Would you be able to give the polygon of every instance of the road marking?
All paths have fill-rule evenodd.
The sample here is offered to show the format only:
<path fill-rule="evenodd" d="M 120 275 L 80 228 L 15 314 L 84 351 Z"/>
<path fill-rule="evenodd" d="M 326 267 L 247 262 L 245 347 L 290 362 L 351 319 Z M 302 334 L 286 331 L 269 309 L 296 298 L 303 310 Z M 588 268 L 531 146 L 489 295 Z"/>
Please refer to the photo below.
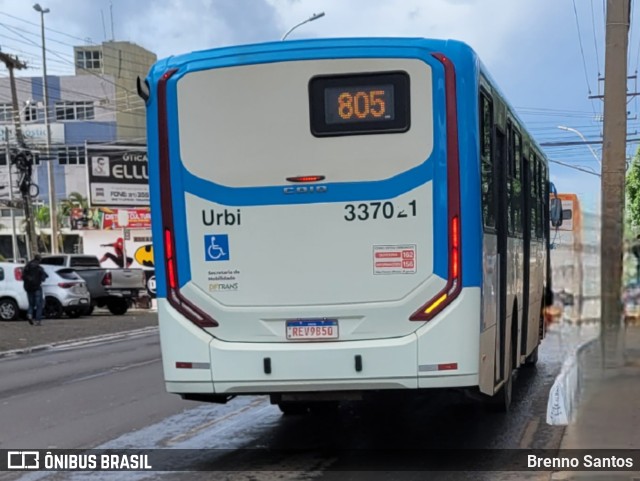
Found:
<path fill-rule="evenodd" d="M 259 398 L 252 401 L 247 405 L 237 410 L 231 412 L 221 417 L 217 418 L 193 428 L 187 432 L 180 434 L 169 439 L 164 443 L 167 446 L 178 443 L 191 437 L 210 427 L 237 416 L 255 408 L 266 402 L 265 398 Z"/>
<path fill-rule="evenodd" d="M 540 418 L 534 418 L 528 422 L 524 430 L 519 446 L 519 448 L 530 448 L 533 443 L 534 436 L 540 423 Z"/>
<path fill-rule="evenodd" d="M 72 379 L 63 383 L 66 385 L 89 380 L 111 374 L 114 374 L 126 371 L 131 369 L 148 365 L 156 363 L 161 361 L 161 357 L 158 357 L 153 359 L 123 366 L 115 366 L 108 369 L 84 376 Z"/>

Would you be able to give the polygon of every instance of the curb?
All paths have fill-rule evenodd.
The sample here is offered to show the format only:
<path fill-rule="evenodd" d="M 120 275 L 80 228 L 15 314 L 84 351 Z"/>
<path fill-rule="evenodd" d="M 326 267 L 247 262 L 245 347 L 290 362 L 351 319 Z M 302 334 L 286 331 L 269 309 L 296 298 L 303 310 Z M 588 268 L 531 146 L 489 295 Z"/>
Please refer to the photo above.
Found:
<path fill-rule="evenodd" d="M 549 393 L 547 408 L 546 422 L 550 425 L 557 425 L 566 426 L 573 420 L 577 409 L 583 382 L 581 364 L 578 359 L 585 350 L 600 338 L 599 328 L 595 335 L 581 343 L 572 350 L 570 354 L 564 362 L 560 372 L 556 377 Z"/>
<path fill-rule="evenodd" d="M 124 331 L 96 336 L 92 336 L 70 340 L 66 340 L 54 343 L 34 346 L 0 352 L 0 359 L 11 357 L 24 354 L 29 354 L 59 348 L 65 348 L 78 347 L 89 344 L 98 343 L 142 335 L 158 331 L 158 326 L 151 326 L 134 330 Z"/>

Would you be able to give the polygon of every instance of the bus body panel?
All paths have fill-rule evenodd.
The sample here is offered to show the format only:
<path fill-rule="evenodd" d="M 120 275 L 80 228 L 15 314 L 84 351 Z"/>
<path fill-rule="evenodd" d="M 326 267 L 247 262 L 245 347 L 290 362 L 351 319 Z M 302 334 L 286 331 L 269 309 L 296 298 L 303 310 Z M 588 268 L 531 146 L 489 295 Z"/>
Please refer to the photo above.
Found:
<path fill-rule="evenodd" d="M 435 162 L 441 162 L 443 151 L 434 149 L 434 89 L 430 65 L 421 59 L 367 59 L 352 58 L 270 63 L 188 72 L 177 80 L 177 105 L 179 129 L 179 157 L 183 165 L 182 180 L 184 191 L 184 206 L 188 252 L 189 282 L 181 287 L 185 294 L 198 291 L 199 304 L 222 322 L 212 332 L 218 339 L 251 342 L 286 341 L 286 320 L 315 318 L 315 306 L 322 306 L 320 317 L 337 320 L 340 340 L 399 337 L 418 328 L 420 323 L 407 321 L 414 310 L 442 289 L 442 277 L 435 275 L 437 244 L 448 237 L 448 229 L 438 218 L 446 204 L 434 213 L 433 171 Z M 309 82 L 317 76 L 402 71 L 410 76 L 411 128 L 407 133 L 317 138 L 309 130 Z M 287 194 L 287 177 L 315 174 L 325 175 L 322 192 L 307 192 Z M 228 91 L 265 93 L 242 103 L 237 97 L 209 94 Z M 393 304 L 398 320 L 382 317 L 386 304 Z M 235 205 L 235 192 L 243 190 L 242 206 Z M 260 316 L 243 308 L 259 307 Z M 445 182 L 440 181 L 436 189 L 442 191 Z M 282 307 L 297 307 L 284 313 Z"/>

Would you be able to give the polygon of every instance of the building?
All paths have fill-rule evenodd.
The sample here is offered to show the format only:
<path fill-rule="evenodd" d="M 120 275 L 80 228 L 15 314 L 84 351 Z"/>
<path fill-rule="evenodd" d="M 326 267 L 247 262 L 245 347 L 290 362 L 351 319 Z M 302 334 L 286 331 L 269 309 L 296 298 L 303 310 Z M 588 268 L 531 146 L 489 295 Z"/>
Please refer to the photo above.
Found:
<path fill-rule="evenodd" d="M 48 204 L 48 177 L 46 161 L 51 160 L 53 164 L 56 198 L 59 203 L 74 191 L 87 198 L 87 176 L 85 142 L 144 142 L 146 138 L 145 105 L 136 92 L 136 78 L 145 76 L 157 58 L 155 54 L 133 43 L 110 41 L 98 45 L 74 47 L 75 75 L 47 77 L 49 104 L 48 109 L 51 134 L 51 153 L 47 156 L 42 77 L 16 77 L 16 84 L 22 129 L 27 145 L 37 153 L 33 181 L 38 185 L 39 194 L 35 200 L 36 204 Z M 10 176 L 10 167 L 6 154 L 7 139 L 10 146 L 16 146 L 16 139 L 9 77 L 0 78 L 0 186 L 8 186 L 11 180 L 15 187 L 18 177 L 15 171 Z M 0 254 L 6 258 L 12 257 L 11 224 L 11 210 L 6 205 L 11 196 L 10 188 L 0 190 L 0 222 Z M 18 231 L 22 233 L 23 219 L 19 210 L 13 210 Z M 64 242 L 65 251 L 71 249 L 77 241 Z M 20 255 L 25 256 L 24 242 L 20 242 Z"/>

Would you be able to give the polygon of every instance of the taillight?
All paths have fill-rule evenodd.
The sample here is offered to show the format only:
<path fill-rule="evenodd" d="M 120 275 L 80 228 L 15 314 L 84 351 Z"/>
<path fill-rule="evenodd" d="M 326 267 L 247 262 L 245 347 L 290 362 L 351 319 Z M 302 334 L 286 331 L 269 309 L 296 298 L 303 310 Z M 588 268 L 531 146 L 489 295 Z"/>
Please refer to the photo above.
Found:
<path fill-rule="evenodd" d="M 301 183 L 316 182 L 321 181 L 325 179 L 325 176 L 321 175 L 310 175 L 306 176 L 301 176 L 289 177 L 285 179 L 290 182 Z"/>
<path fill-rule="evenodd" d="M 164 233 L 164 243 L 166 259 L 167 273 L 169 288 L 172 289 L 177 289 L 178 285 L 177 284 L 176 268 L 175 264 L 172 234 L 170 230 L 166 229 Z"/>
<path fill-rule="evenodd" d="M 449 263 L 447 284 L 438 294 L 421 307 L 409 318 L 413 321 L 428 321 L 445 308 L 459 294 L 462 285 L 461 274 L 461 236 L 460 213 L 460 183 L 457 117 L 456 84 L 455 69 L 451 61 L 442 54 L 432 54 L 444 65 L 445 77 L 446 116 L 447 140 L 447 192 L 449 235 L 448 251 Z"/>
<path fill-rule="evenodd" d="M 14 270 L 14 276 L 16 281 L 22 281 L 22 275 L 23 271 L 21 267 L 16 267 Z"/>
<path fill-rule="evenodd" d="M 62 288 L 67 289 L 72 287 L 76 284 L 75 283 L 61 282 L 57 284 L 59 285 L 58 286 Z"/>
<path fill-rule="evenodd" d="M 112 284 L 112 276 L 111 272 L 107 271 L 104 276 L 102 280 L 102 285 L 105 286 L 111 286 Z"/>
<path fill-rule="evenodd" d="M 169 154 L 169 140 L 168 127 L 166 82 L 178 69 L 168 70 L 158 82 L 158 125 L 160 168 L 160 181 L 163 235 L 167 289 L 167 300 L 171 306 L 193 323 L 202 328 L 207 327 L 215 327 L 219 324 L 210 316 L 186 298 L 180 293 L 177 266 L 177 255 L 175 244 L 173 221 L 173 210 L 171 186 L 170 182 L 171 174 Z"/>

